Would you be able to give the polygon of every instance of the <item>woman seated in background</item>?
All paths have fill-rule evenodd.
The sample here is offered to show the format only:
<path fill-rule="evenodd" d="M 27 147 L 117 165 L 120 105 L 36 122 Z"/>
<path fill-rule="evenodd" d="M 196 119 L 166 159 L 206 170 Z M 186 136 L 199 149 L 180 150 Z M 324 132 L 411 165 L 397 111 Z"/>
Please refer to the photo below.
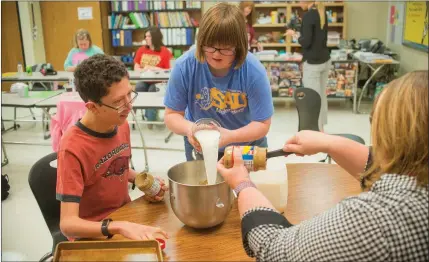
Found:
<path fill-rule="evenodd" d="M 70 51 L 65 61 L 64 65 L 64 69 L 70 72 L 74 72 L 78 64 L 89 57 L 98 54 L 104 54 L 102 50 L 97 46 L 92 44 L 91 36 L 87 30 L 83 29 L 79 29 L 74 36 L 74 47 Z"/>
<path fill-rule="evenodd" d="M 226 170 L 221 159 L 217 168 L 231 188 L 241 189 L 238 196 L 238 206 L 242 221 L 242 233 L 244 247 L 248 255 L 262 261 L 429 261 L 428 183 L 428 71 L 415 71 L 391 82 L 378 97 L 373 109 L 371 132 L 373 146 L 369 148 L 351 140 L 337 136 L 311 131 L 301 131 L 287 141 L 283 150 L 300 155 L 311 155 L 321 152 L 327 153 L 345 170 L 361 182 L 363 193 L 345 199 L 329 210 L 313 218 L 296 225 L 290 224 L 286 218 L 275 211 L 272 205 L 252 184 L 242 160 L 240 150 L 235 151 L 234 167 Z"/>
<path fill-rule="evenodd" d="M 171 52 L 164 46 L 163 41 L 163 35 L 158 27 L 151 27 L 145 32 L 145 37 L 146 45 L 139 48 L 136 53 L 134 60 L 135 65 L 134 66 L 134 71 L 153 71 L 166 69 L 170 69 L 170 61 L 173 57 Z M 136 92 L 156 92 L 156 88 L 155 83 L 151 82 L 138 82 L 136 86 Z M 157 109 L 146 109 L 145 115 L 148 121 L 155 121 L 157 114 Z M 151 129 L 153 125 L 147 125 Z"/>

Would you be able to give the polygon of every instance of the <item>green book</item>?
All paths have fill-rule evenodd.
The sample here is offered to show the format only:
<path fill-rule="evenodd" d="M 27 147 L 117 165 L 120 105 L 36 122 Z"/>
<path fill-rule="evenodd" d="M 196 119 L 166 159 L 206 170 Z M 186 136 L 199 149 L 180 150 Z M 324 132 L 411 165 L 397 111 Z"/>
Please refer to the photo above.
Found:
<path fill-rule="evenodd" d="M 130 13 L 129 16 L 131 20 L 136 27 L 137 28 L 141 28 L 138 22 L 137 18 L 136 18 L 134 13 Z"/>

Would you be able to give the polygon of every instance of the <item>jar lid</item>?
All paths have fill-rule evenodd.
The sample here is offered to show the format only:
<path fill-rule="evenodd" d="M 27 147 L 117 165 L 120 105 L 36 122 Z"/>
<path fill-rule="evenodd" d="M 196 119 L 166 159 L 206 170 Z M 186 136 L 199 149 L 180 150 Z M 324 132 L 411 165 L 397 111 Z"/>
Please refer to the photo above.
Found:
<path fill-rule="evenodd" d="M 157 240 L 160 246 L 161 250 L 164 250 L 166 246 L 165 240 L 160 238 L 156 238 L 156 242 Z"/>

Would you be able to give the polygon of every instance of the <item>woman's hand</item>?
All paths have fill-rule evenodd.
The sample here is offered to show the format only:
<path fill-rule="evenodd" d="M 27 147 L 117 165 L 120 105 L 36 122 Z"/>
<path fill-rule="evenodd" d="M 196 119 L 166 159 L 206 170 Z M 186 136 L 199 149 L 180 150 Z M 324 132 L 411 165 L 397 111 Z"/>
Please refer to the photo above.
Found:
<path fill-rule="evenodd" d="M 151 197 L 146 195 L 143 196 L 143 200 L 144 199 L 149 202 L 154 203 L 159 202 L 164 200 L 165 191 L 166 193 L 169 189 L 169 188 L 166 184 L 165 186 L 165 182 L 162 178 L 156 177 L 155 177 L 159 182 L 161 186 L 161 190 L 160 191 L 155 197 Z"/>
<path fill-rule="evenodd" d="M 306 155 L 311 155 L 316 154 L 321 152 L 328 153 L 329 149 L 329 146 L 331 142 L 331 136 L 321 132 L 305 130 L 299 132 L 293 137 L 288 140 L 287 141 L 282 149 L 286 152 L 291 152 L 301 156 Z"/>
<path fill-rule="evenodd" d="M 224 158 L 223 158 L 218 162 L 217 167 L 218 172 L 220 173 L 226 182 L 230 187 L 230 188 L 234 189 L 242 182 L 246 181 L 250 181 L 249 173 L 244 164 L 241 151 L 239 147 L 234 147 L 233 156 L 233 163 L 234 163 L 233 167 L 229 169 L 225 168 L 224 163 Z"/>
<path fill-rule="evenodd" d="M 287 36 L 292 36 L 296 35 L 296 32 L 294 30 L 290 29 L 288 29 L 285 34 Z"/>
<path fill-rule="evenodd" d="M 70 66 L 66 68 L 66 71 L 70 72 L 74 72 L 76 70 L 77 66 Z"/>
<path fill-rule="evenodd" d="M 157 236 L 155 235 L 160 235 L 167 239 L 168 239 L 168 234 L 159 227 L 153 227 L 125 221 L 112 221 L 108 228 L 112 228 L 109 232 L 114 233 L 115 231 L 127 238 L 133 240 L 154 240 Z"/>
<path fill-rule="evenodd" d="M 259 42 L 257 42 L 257 46 L 258 52 L 259 52 L 263 51 L 263 47 L 261 43 Z"/>

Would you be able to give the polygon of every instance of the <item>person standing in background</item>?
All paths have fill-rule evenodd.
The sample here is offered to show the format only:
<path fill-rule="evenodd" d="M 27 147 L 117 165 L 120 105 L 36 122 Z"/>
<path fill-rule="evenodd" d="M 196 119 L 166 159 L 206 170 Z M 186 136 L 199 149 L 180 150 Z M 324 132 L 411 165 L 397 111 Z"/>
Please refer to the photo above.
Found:
<path fill-rule="evenodd" d="M 315 1 L 300 1 L 300 5 L 303 10 L 307 12 L 303 15 L 300 36 L 297 40 L 302 47 L 303 61 L 303 86 L 317 91 L 321 97 L 321 108 L 319 118 L 319 128 L 323 133 L 324 127 L 327 123 L 327 113 L 328 109 L 326 93 L 326 86 L 331 63 L 330 58 L 330 52 L 327 46 L 327 39 L 328 27 L 325 16 L 323 4 L 319 2 L 316 7 Z M 296 32 L 290 29 L 286 31 L 286 35 L 295 36 Z"/>
<path fill-rule="evenodd" d="M 255 8 L 254 7 L 254 2 L 250 1 L 242 1 L 244 2 L 240 2 L 239 7 L 241 11 L 242 11 L 246 21 L 246 27 L 248 38 L 249 46 L 249 50 L 251 50 L 251 46 L 255 44 L 257 45 L 258 49 L 258 51 L 262 51 L 262 47 L 260 43 L 255 39 L 255 31 L 253 27 L 253 24 L 255 24 L 256 16 L 254 12 Z"/>
<path fill-rule="evenodd" d="M 134 71 L 155 71 L 159 70 L 170 69 L 170 61 L 173 57 L 170 51 L 164 46 L 163 41 L 163 35 L 158 27 L 151 27 L 145 32 L 145 37 L 146 45 L 139 48 L 136 53 L 134 60 Z M 156 92 L 156 87 L 154 82 L 138 82 L 136 85 L 136 92 Z M 155 121 L 157 114 L 157 109 L 146 109 L 145 112 L 146 119 L 149 121 Z M 153 125 L 149 123 L 148 128 L 152 130 Z"/>
<path fill-rule="evenodd" d="M 80 64 L 84 60 L 96 54 L 105 54 L 98 46 L 92 44 L 91 36 L 87 30 L 83 29 L 79 29 L 74 36 L 74 46 L 69 52 L 64 64 L 64 69 L 70 72 L 74 72 L 78 64 Z"/>

